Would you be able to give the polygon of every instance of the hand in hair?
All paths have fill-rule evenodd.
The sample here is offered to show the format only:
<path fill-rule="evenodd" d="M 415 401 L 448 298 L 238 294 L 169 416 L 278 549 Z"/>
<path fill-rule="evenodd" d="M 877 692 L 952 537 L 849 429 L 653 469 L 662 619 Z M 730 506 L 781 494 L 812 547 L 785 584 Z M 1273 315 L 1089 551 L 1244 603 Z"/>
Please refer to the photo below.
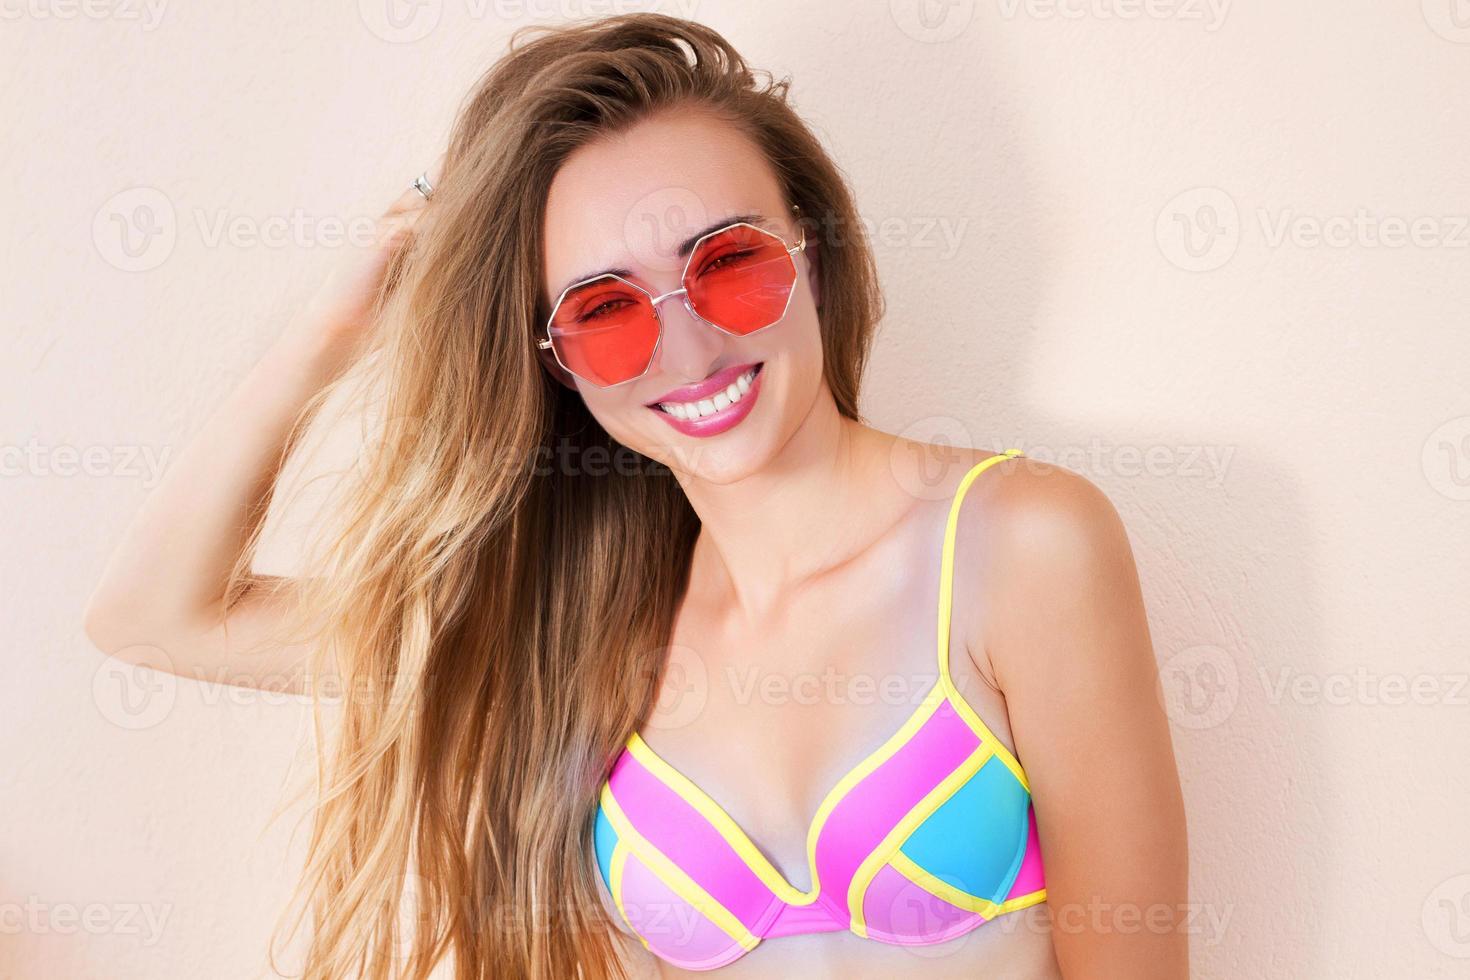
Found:
<path fill-rule="evenodd" d="M 415 227 L 429 210 L 427 198 L 411 185 L 402 192 L 376 221 L 371 241 L 362 245 L 352 244 L 291 325 L 290 331 L 303 334 L 337 352 L 344 367 L 373 342 L 370 327 L 375 322 L 378 305 L 396 279 L 397 264 L 413 236 Z M 437 187 L 443 164 L 443 156 L 426 172 L 431 184 Z"/>

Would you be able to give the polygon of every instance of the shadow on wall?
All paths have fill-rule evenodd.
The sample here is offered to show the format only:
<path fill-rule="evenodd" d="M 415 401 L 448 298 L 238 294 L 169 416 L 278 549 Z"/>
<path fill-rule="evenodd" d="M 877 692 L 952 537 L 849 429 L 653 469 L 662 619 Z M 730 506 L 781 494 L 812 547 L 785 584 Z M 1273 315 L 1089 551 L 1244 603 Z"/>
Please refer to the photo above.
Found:
<path fill-rule="evenodd" d="M 1004 84 L 991 74 L 983 35 L 967 40 L 981 49 L 930 89 L 934 100 L 890 134 L 899 146 L 947 145 L 945 158 L 969 161 L 969 170 L 949 181 L 930 177 L 936 189 L 955 188 L 948 216 L 936 219 L 963 243 L 950 255 L 918 245 L 921 226 L 908 199 L 887 197 L 888 187 L 867 187 L 859 199 L 871 225 L 889 311 L 876 343 L 863 411 L 878 427 L 920 440 L 997 450 L 1020 446 L 1035 461 L 1054 461 L 1087 476 L 1111 498 L 1129 530 L 1138 565 L 1188 813 L 1191 858 L 1190 939 L 1193 969 L 1199 976 L 1231 976 L 1266 949 L 1277 976 L 1319 976 L 1329 959 L 1316 920 L 1313 870 L 1333 866 L 1332 854 L 1317 855 L 1342 830 L 1336 809 L 1318 804 L 1341 796 L 1331 785 L 1322 722 L 1313 712 L 1290 710 L 1292 677 L 1323 674 L 1321 625 L 1309 614 L 1319 589 L 1305 511 L 1286 460 L 1264 447 L 1202 443 L 1199 432 L 1081 426 L 1027 401 L 1042 305 L 1050 288 L 1056 237 L 1047 231 L 1077 217 L 1049 213 L 1059 197 L 1040 184 L 1041 167 L 1023 155 L 1040 141 L 1015 136 L 1024 121 L 1005 114 Z M 905 240 L 880 233 L 884 208 L 915 236 Z M 956 341 L 915 342 L 933 329 Z M 1106 325 L 1076 321 L 1069 329 L 1088 332 Z M 1159 275 L 1186 274 L 1161 260 Z M 1196 280 L 1200 292 L 1219 285 Z"/>

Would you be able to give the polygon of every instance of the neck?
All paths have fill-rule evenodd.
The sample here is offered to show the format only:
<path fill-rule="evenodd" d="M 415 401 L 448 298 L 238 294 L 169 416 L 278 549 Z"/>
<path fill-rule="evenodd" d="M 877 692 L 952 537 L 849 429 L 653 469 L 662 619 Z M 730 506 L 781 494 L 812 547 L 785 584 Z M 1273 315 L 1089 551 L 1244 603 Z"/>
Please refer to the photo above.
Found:
<path fill-rule="evenodd" d="M 688 473 L 679 475 L 680 483 L 703 526 L 693 554 L 692 578 L 725 596 L 732 613 L 751 623 L 764 623 L 794 587 L 853 556 L 893 518 L 887 507 L 872 508 L 872 501 L 891 499 L 892 477 L 889 456 L 895 437 L 841 416 L 824 385 L 811 413 L 778 453 L 749 475 L 731 483 L 713 484 Z"/>

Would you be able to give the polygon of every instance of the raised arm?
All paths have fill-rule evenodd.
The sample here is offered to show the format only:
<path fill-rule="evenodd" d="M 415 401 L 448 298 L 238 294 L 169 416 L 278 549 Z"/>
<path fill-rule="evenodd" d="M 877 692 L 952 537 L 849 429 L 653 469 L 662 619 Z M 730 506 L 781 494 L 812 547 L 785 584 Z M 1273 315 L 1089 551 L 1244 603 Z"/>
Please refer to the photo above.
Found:
<path fill-rule="evenodd" d="M 230 574 L 264 516 L 293 425 L 314 396 L 339 375 L 369 346 L 371 313 L 391 259 L 424 211 L 425 197 L 410 188 L 379 220 L 375 242 L 354 249 L 232 393 L 222 402 L 176 458 L 121 537 L 87 605 L 84 620 L 86 633 L 101 651 L 127 661 L 191 677 L 251 687 L 301 691 L 307 648 L 298 642 L 281 642 L 280 629 L 295 591 L 294 582 L 255 576 L 233 597 L 226 594 Z"/>

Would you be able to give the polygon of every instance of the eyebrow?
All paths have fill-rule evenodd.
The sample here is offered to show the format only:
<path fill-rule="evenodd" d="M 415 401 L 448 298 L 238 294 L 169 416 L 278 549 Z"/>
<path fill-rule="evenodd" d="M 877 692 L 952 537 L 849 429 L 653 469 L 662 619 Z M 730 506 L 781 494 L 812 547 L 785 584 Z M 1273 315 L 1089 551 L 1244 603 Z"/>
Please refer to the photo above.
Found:
<path fill-rule="evenodd" d="M 714 222 L 684 239 L 675 250 L 675 254 L 682 259 L 687 259 L 697 241 L 704 236 L 733 224 L 750 223 L 775 232 L 769 219 L 759 213 L 748 213 L 733 215 Z M 620 267 L 591 272 L 571 278 L 550 295 L 552 302 L 574 284 L 607 275 L 614 275 L 626 278 L 632 278 L 634 274 L 630 269 Z"/>

